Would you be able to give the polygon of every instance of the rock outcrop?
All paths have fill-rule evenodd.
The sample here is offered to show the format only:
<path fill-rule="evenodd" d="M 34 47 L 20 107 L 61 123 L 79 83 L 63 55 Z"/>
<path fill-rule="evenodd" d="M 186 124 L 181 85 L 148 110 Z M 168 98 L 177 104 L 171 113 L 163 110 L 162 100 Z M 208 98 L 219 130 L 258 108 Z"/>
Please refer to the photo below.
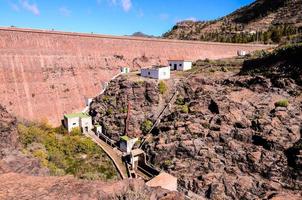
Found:
<path fill-rule="evenodd" d="M 178 95 L 162 118 L 160 123 L 152 132 L 153 140 L 144 146 L 150 162 L 165 170 L 178 178 L 181 187 L 194 192 L 208 199 L 278 199 L 287 198 L 297 199 L 301 198 L 302 181 L 301 170 L 301 123 L 302 119 L 301 104 L 301 87 L 293 82 L 291 86 L 280 87 L 274 82 L 263 76 L 240 76 L 235 72 L 225 70 L 221 71 L 212 67 L 211 71 L 206 69 L 187 80 L 176 74 L 172 75 L 173 79 L 178 81 L 174 84 L 165 83 L 178 91 Z M 115 81 L 109 87 L 104 96 L 97 97 L 91 108 L 95 120 L 104 124 L 109 136 L 116 140 L 118 134 L 123 132 L 123 128 L 115 129 L 118 123 L 120 127 L 124 127 L 127 113 L 120 115 L 116 113 L 122 105 L 126 106 L 127 95 L 134 106 L 131 122 L 136 128 L 130 130 L 142 135 L 138 130 L 144 119 L 155 120 L 152 116 L 158 116 L 152 111 L 164 106 L 165 101 L 159 101 L 163 96 L 168 97 L 173 93 L 172 89 L 164 95 L 160 94 L 153 80 L 147 79 L 140 86 L 134 87 L 137 83 L 130 76 Z M 113 105 L 112 101 L 107 100 L 116 95 L 118 99 L 117 103 Z M 152 101 L 147 92 L 152 84 Z M 108 117 L 108 111 L 111 107 L 114 115 Z M 277 103 L 285 99 L 288 104 Z"/>
<path fill-rule="evenodd" d="M 98 181 L 89 181 L 77 180 L 71 177 L 35 177 L 12 173 L 0 175 L 0 199 L 18 200 L 23 199 L 38 199 L 42 200 L 51 199 L 96 200 L 110 199 L 115 200 L 123 199 L 128 200 L 139 200 L 143 199 L 158 200 L 180 200 L 184 198 L 178 192 L 168 192 L 159 188 L 155 189 L 152 189 L 146 186 L 142 180 L 127 180 L 109 183 Z"/>
<path fill-rule="evenodd" d="M 5 173 L 14 172 L 26 174 L 31 175 L 48 175 L 48 170 L 42 167 L 37 159 L 24 154 L 21 151 L 21 146 L 18 140 L 17 122 L 16 118 L 7 112 L 5 108 L 0 105 L 0 173 Z"/>

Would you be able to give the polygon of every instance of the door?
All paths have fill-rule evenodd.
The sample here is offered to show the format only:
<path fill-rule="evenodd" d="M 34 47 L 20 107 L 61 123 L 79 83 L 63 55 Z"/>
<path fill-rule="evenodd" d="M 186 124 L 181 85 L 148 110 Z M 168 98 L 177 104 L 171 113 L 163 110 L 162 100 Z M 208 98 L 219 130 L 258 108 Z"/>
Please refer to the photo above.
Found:
<path fill-rule="evenodd" d="M 88 127 L 86 125 L 85 130 L 85 132 L 88 132 Z"/>
<path fill-rule="evenodd" d="M 174 70 L 177 70 L 177 64 L 174 64 Z"/>

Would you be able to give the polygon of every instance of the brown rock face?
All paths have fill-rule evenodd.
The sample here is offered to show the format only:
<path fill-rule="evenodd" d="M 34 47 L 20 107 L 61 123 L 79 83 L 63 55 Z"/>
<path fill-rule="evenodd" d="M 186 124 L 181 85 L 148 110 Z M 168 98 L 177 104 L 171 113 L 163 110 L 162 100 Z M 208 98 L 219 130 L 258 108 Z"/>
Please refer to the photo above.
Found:
<path fill-rule="evenodd" d="M 301 123 L 302 119 L 301 104 L 301 96 L 296 96 L 294 91 L 301 95 L 301 87 L 295 84 L 280 88 L 268 78 L 261 76 L 239 76 L 236 71 L 223 71 L 220 66 L 216 68 L 206 69 L 202 67 L 202 72 L 192 75 L 189 79 L 185 79 L 186 74 L 182 72 L 183 80 L 178 73 L 172 73 L 173 79 L 164 82 L 170 89 L 164 95 L 159 92 L 156 81 L 147 79 L 138 81 L 131 76 L 123 76 L 110 83 L 107 91 L 95 99 L 91 106 L 91 112 L 95 120 L 102 124 L 107 135 L 114 139 L 118 139 L 117 134 L 123 134 L 127 114 L 123 111 L 129 100 L 134 107 L 130 111 L 129 135 L 136 133 L 142 134 L 139 129 L 145 118 L 155 122 L 159 110 L 166 103 L 165 99 L 171 97 L 173 89 L 178 91 L 177 97 L 165 112 L 156 128 L 152 132 L 153 137 L 143 147 L 151 163 L 177 177 L 180 188 L 184 188 L 198 194 L 206 199 L 218 200 L 223 199 L 268 199 L 301 199 L 302 179 L 302 156 Z M 274 104 L 282 99 L 287 99 L 289 103 L 288 107 L 281 107 Z M 170 82 L 174 81 L 174 85 Z"/>
<path fill-rule="evenodd" d="M 142 180 L 126 180 L 113 183 L 107 183 L 99 181 L 89 181 L 77 180 L 71 177 L 66 176 L 64 177 L 35 177 L 12 173 L 0 175 L 0 199 L 20 200 L 31 199 L 50 199 L 83 200 L 92 200 L 109 199 L 116 200 L 120 199 L 131 200 L 139 200 L 143 199 L 158 200 L 183 200 L 184 198 L 182 195 L 176 192 L 170 192 L 160 189 L 152 189 L 147 187 Z"/>
<path fill-rule="evenodd" d="M 259 49 L 267 48 L 267 46 L 255 45 L 242 45 L 180 41 L 124 37 L 117 37 L 88 34 L 82 34 L 47 31 L 26 30 L 22 29 L 0 28 L 0 96 L 1 102 L 10 112 L 15 113 L 18 117 L 30 120 L 41 120 L 46 119 L 54 125 L 59 125 L 63 113 L 67 113 L 81 110 L 84 106 L 84 98 L 97 96 L 101 89 L 103 82 L 107 81 L 112 77 L 119 72 L 119 67 L 126 65 L 131 67 L 137 69 L 141 66 L 146 66 L 152 64 L 166 64 L 166 59 L 189 59 L 193 60 L 207 58 L 211 59 L 229 57 L 235 56 L 238 49 L 251 51 Z"/>
<path fill-rule="evenodd" d="M 0 174 L 3 173 L 14 172 L 27 174 L 32 175 L 48 175 L 48 170 L 41 167 L 40 162 L 34 158 L 21 153 L 20 149 L 20 145 L 18 139 L 17 122 L 16 118 L 9 113 L 0 104 Z"/>

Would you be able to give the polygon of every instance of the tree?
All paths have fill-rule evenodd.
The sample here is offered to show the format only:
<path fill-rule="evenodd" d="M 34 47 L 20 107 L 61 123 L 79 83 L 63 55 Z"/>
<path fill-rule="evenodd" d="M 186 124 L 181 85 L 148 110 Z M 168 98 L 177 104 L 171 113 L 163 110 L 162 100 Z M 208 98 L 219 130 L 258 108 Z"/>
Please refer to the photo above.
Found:
<path fill-rule="evenodd" d="M 277 29 L 274 29 L 272 32 L 271 37 L 272 41 L 276 43 L 280 43 L 282 36 L 281 30 Z"/>

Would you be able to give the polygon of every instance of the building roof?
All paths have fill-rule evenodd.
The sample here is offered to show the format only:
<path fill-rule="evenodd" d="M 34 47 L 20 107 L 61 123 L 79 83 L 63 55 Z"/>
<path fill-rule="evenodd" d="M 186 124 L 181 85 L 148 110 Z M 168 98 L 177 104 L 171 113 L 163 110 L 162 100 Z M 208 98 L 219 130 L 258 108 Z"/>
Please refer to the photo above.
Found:
<path fill-rule="evenodd" d="M 144 154 L 144 151 L 143 150 L 138 148 L 139 149 L 135 149 L 131 151 L 131 155 L 134 156 L 141 155 L 139 154 Z"/>
<path fill-rule="evenodd" d="M 156 65 L 152 66 L 148 68 L 143 68 L 140 70 L 144 70 L 157 69 L 169 67 L 170 68 L 169 66 L 159 65 Z"/>
<path fill-rule="evenodd" d="M 149 181 L 145 184 L 148 185 L 150 187 L 161 187 L 168 190 L 173 191 L 177 190 L 177 178 L 167 173 L 163 172 L 160 173 L 160 174 Z"/>
<path fill-rule="evenodd" d="M 168 63 L 170 61 L 176 61 L 189 62 L 193 62 L 191 60 L 177 59 L 170 59 L 169 61 L 168 59 Z"/>
<path fill-rule="evenodd" d="M 126 135 L 122 136 L 119 138 L 124 141 L 129 141 L 131 139 Z"/>
<path fill-rule="evenodd" d="M 71 114 L 65 114 L 64 117 L 68 119 L 73 118 L 88 118 L 91 116 L 86 113 L 73 113 Z"/>

